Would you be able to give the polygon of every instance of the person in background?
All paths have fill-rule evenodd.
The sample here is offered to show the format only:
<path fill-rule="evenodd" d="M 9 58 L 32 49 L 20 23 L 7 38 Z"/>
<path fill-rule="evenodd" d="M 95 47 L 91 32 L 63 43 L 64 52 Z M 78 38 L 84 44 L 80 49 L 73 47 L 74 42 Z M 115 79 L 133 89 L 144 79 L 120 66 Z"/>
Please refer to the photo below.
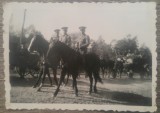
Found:
<path fill-rule="evenodd" d="M 50 42 L 51 43 L 54 41 L 59 41 L 60 39 L 58 38 L 60 38 L 59 34 L 60 30 L 59 29 L 55 29 L 55 31 L 54 29 L 55 35 L 51 37 Z"/>
<path fill-rule="evenodd" d="M 89 46 L 90 42 L 90 37 L 89 36 L 85 34 L 86 27 L 82 26 L 80 27 L 79 28 L 81 32 L 81 41 L 79 47 L 80 45 L 80 51 L 82 54 L 86 54 L 87 52 L 87 47 Z"/>
<path fill-rule="evenodd" d="M 68 34 L 67 31 L 68 33 L 68 27 L 64 27 L 60 28 L 63 30 L 63 36 L 61 38 L 61 42 L 62 42 L 69 46 L 70 48 L 71 46 L 71 38 Z"/>

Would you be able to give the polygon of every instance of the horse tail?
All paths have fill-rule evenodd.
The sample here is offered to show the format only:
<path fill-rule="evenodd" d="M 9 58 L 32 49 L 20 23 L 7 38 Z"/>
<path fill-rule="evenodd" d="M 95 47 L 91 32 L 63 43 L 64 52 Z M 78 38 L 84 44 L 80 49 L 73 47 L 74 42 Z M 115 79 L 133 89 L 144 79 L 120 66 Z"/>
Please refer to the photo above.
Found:
<path fill-rule="evenodd" d="M 99 83 L 103 84 L 103 82 L 100 76 L 100 75 L 99 71 L 100 73 L 101 62 L 98 56 L 97 58 L 97 65 L 96 63 L 98 71 L 97 72 L 99 73 L 96 74 L 98 82 L 101 82 Z"/>
<path fill-rule="evenodd" d="M 102 83 L 103 85 L 103 82 L 101 78 L 99 73 L 100 71 L 100 64 L 97 69 L 98 69 L 95 73 L 95 78 L 97 78 L 98 82 Z M 95 68 L 95 70 L 96 70 L 96 69 Z"/>

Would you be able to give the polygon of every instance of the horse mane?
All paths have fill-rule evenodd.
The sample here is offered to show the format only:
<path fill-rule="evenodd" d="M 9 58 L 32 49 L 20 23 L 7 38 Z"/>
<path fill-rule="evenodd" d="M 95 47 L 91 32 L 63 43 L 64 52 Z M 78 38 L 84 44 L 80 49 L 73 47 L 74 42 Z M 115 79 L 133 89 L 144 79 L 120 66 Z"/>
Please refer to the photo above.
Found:
<path fill-rule="evenodd" d="M 44 42 L 48 44 L 50 43 L 45 39 L 43 35 L 37 34 L 36 37 L 39 38 Z"/>
<path fill-rule="evenodd" d="M 69 46 L 62 42 L 58 41 L 55 41 L 51 43 L 48 50 L 47 56 L 48 58 L 52 56 L 53 54 L 59 56 L 61 60 L 62 59 L 64 62 L 69 63 L 75 62 L 73 61 L 74 59 L 77 63 L 77 60 L 80 64 L 81 60 L 81 56 L 80 53 L 69 47 Z"/>
<path fill-rule="evenodd" d="M 60 48 L 59 51 L 63 51 L 66 50 L 64 54 L 68 53 L 71 54 L 75 54 L 80 55 L 80 53 L 75 50 L 64 43 L 60 41 L 57 41 L 52 45 L 51 43 L 52 47 L 51 45 L 51 49 L 54 44 L 55 45 L 59 48 Z"/>
<path fill-rule="evenodd" d="M 38 49 L 39 51 L 44 52 L 42 53 L 46 55 L 47 52 L 49 47 L 49 42 L 42 36 L 44 35 L 38 34 L 37 33 L 36 38 L 40 39 L 39 40 L 39 44 L 41 44 Z M 40 54 L 42 54 L 41 52 Z"/>

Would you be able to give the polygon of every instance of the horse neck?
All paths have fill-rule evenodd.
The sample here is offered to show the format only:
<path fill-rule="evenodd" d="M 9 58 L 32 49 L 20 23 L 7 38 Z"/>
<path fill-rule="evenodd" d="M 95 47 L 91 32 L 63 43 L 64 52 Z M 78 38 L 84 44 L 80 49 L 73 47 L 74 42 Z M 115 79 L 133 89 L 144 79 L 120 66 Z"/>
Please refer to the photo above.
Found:
<path fill-rule="evenodd" d="M 70 56 L 74 54 L 75 56 L 75 51 L 72 51 L 74 50 L 65 45 L 60 42 L 60 44 L 57 49 L 57 51 L 58 55 L 62 58 L 60 59 L 66 60 L 71 58 L 67 55 L 71 55 Z"/>
<path fill-rule="evenodd" d="M 47 52 L 49 47 L 49 43 L 44 39 L 43 44 L 41 46 L 40 44 L 39 51 L 41 57 L 46 57 Z"/>

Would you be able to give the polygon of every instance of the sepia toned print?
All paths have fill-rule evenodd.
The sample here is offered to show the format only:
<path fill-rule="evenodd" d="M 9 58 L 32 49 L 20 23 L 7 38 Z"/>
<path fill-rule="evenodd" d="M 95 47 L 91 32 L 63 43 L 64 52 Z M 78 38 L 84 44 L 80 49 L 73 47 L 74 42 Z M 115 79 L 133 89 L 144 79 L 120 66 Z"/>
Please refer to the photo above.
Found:
<path fill-rule="evenodd" d="M 155 101 L 156 95 L 155 91 L 156 85 L 156 40 L 156 26 L 155 28 L 156 18 L 155 3 L 82 3 L 16 3 L 6 3 L 4 6 L 4 25 L 5 69 L 6 108 L 17 109 L 58 109 L 81 110 L 85 109 L 90 110 L 103 110 L 134 111 L 156 111 L 156 105 Z"/>

